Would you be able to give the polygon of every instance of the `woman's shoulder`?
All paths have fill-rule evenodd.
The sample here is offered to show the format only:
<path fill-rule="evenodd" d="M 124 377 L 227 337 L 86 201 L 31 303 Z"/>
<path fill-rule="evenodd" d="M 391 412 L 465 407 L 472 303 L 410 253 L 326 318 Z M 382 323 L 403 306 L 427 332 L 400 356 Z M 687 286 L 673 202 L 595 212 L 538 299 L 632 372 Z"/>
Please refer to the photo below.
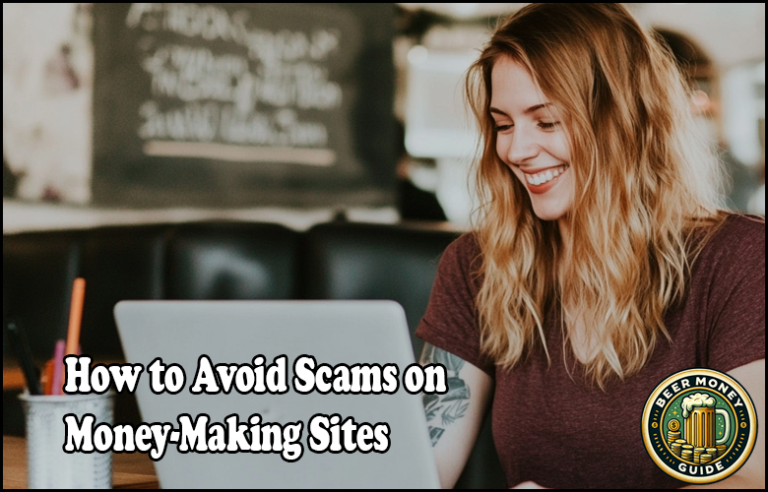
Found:
<path fill-rule="evenodd" d="M 461 235 L 448 246 L 444 252 L 441 259 L 441 270 L 450 270 L 461 275 L 467 279 L 475 279 L 482 266 L 482 251 L 475 232 L 468 232 Z"/>
<path fill-rule="evenodd" d="M 762 218 L 733 214 L 726 217 L 705 246 L 692 271 L 689 319 L 704 321 L 700 323 L 687 323 L 695 332 L 698 340 L 703 342 L 698 347 L 698 360 L 705 366 L 725 371 L 765 358 L 765 222 Z"/>
<path fill-rule="evenodd" d="M 748 275 L 764 274 L 765 254 L 765 219 L 761 217 L 738 214 L 728 214 L 705 245 L 696 263 L 695 268 L 699 275 L 704 275 L 718 277 L 728 277 L 733 280 Z"/>
<path fill-rule="evenodd" d="M 477 267 L 480 249 L 474 233 L 466 233 L 452 242 L 442 255 L 426 312 L 417 330 L 416 335 L 431 344 L 459 357 L 492 375 L 492 367 L 480 354 L 480 337 L 475 312 L 475 300 L 480 284 Z"/>
<path fill-rule="evenodd" d="M 470 263 L 480 256 L 481 250 L 475 231 L 471 231 L 462 234 L 449 245 L 446 249 L 444 255 L 448 255 L 448 258 L 464 262 Z"/>
<path fill-rule="evenodd" d="M 761 217 L 739 214 L 728 213 L 702 251 L 702 258 L 708 257 L 712 259 L 724 255 L 732 256 L 739 253 L 753 255 L 760 253 L 764 260 L 765 244 L 765 219 Z"/>
<path fill-rule="evenodd" d="M 455 294 L 459 293 L 463 296 L 473 300 L 481 285 L 481 277 L 482 259 L 481 250 L 475 232 L 467 232 L 460 236 L 447 246 L 440 259 L 437 270 L 436 283 L 434 287 L 440 287 Z M 440 289 L 433 288 L 433 292 Z"/>
<path fill-rule="evenodd" d="M 477 242 L 477 233 L 474 231 L 469 231 L 456 238 L 452 243 L 448 245 L 446 252 L 450 251 L 454 254 L 462 256 L 477 256 L 480 252 L 480 243 Z"/>
<path fill-rule="evenodd" d="M 760 241 L 764 244 L 765 240 L 765 219 L 762 217 L 733 213 L 727 213 L 722 225 L 717 234 L 722 240 L 734 243 L 741 240 Z"/>

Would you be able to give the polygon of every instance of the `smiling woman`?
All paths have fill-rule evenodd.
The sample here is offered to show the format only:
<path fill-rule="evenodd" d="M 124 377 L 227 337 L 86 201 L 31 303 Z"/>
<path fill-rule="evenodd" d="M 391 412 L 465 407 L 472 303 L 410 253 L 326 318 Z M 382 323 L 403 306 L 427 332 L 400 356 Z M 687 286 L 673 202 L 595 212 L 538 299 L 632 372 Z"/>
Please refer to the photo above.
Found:
<path fill-rule="evenodd" d="M 497 62 L 492 72 L 492 85 L 497 88 L 493 93 L 490 111 L 495 122 L 496 140 L 496 152 L 499 158 L 529 190 L 534 213 L 543 220 L 557 220 L 565 217 L 573 202 L 573 190 L 572 173 L 568 173 L 571 163 L 567 130 L 563 128 L 559 111 L 551 102 L 545 102 L 542 94 L 526 67 L 505 56 Z M 563 191 L 547 193 L 557 186 Z"/>
<path fill-rule="evenodd" d="M 648 457 L 639 430 L 645 401 L 658 383 L 674 373 L 690 367 L 706 367 L 733 374 L 751 393 L 760 420 L 764 411 L 765 295 L 765 221 L 718 211 L 720 183 L 718 161 L 695 135 L 686 87 L 670 52 L 655 38 L 644 31 L 621 4 L 530 4 L 501 24 L 468 73 L 467 92 L 484 138 L 476 170 L 483 212 L 473 231 L 459 238 L 443 255 L 427 311 L 417 333 L 428 342 L 422 363 L 451 359 L 456 369 L 449 392 L 437 401 L 425 400 L 433 441 L 442 483 L 451 487 L 460 473 L 493 393 L 493 436 L 510 486 L 528 482 L 548 487 L 678 487 L 685 484 L 667 475 Z M 752 459 L 723 485 L 757 486 L 764 482 L 764 440 L 760 434 Z"/>

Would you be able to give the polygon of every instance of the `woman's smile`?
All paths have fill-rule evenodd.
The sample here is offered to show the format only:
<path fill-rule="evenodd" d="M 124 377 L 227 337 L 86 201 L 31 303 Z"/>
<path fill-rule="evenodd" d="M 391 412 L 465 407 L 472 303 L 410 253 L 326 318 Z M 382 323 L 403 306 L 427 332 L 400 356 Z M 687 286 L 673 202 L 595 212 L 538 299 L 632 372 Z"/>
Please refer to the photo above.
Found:
<path fill-rule="evenodd" d="M 560 177 L 570 169 L 570 164 L 563 164 L 553 168 L 534 170 L 536 171 L 523 170 L 521 169 L 526 179 L 528 190 L 534 194 L 544 194 L 553 188 L 556 184 L 560 182 Z"/>

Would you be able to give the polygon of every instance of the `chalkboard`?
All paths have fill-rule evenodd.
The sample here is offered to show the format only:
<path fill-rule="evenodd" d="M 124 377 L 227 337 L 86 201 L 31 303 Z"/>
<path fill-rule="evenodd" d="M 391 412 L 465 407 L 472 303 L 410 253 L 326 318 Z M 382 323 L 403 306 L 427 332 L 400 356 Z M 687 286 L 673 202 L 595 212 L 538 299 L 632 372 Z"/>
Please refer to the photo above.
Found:
<path fill-rule="evenodd" d="M 394 72 L 392 53 L 395 4 L 95 4 L 94 9 L 94 40 L 95 50 L 93 199 L 98 204 L 140 206 L 236 206 L 271 205 L 298 207 L 379 206 L 394 205 L 396 147 L 393 112 Z"/>

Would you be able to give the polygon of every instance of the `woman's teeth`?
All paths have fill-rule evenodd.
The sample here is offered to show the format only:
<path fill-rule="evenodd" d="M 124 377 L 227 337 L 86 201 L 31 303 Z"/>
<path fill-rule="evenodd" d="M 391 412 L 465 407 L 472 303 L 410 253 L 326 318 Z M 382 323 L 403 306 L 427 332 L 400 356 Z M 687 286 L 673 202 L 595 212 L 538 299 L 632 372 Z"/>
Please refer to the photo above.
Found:
<path fill-rule="evenodd" d="M 526 174 L 527 182 L 532 185 L 537 186 L 544 184 L 556 178 L 567 170 L 568 165 L 563 165 L 557 168 L 547 170 L 535 175 Z"/>

